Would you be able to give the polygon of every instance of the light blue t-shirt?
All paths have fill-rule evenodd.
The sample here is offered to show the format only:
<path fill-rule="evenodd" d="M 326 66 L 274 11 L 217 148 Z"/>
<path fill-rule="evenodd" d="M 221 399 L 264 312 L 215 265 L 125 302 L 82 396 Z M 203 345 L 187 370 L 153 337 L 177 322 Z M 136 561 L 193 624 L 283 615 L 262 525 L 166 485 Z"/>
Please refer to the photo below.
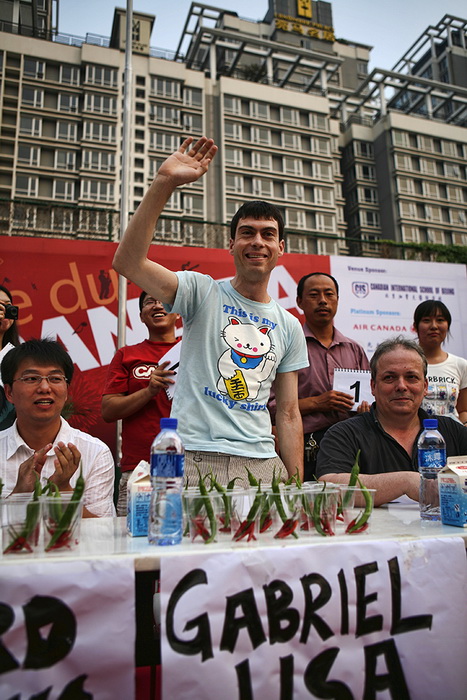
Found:
<path fill-rule="evenodd" d="M 179 431 L 187 449 L 263 458 L 276 457 L 267 403 L 276 373 L 294 371 L 308 366 L 306 343 L 301 325 L 295 317 L 273 300 L 266 304 L 252 301 L 236 292 L 229 281 L 216 281 L 208 275 L 185 271 L 177 273 L 179 284 L 173 306 L 166 306 L 167 310 L 182 315 L 184 326 L 180 362 L 171 415 L 179 420 Z"/>

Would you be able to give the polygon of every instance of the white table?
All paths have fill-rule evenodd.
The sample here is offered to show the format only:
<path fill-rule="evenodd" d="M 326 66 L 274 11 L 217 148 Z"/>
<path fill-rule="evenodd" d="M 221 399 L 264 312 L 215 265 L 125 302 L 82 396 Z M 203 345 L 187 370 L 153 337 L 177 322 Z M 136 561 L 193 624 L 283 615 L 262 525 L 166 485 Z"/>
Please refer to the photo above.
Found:
<path fill-rule="evenodd" d="M 186 538 L 180 545 L 165 547 L 154 546 L 149 544 L 146 537 L 132 537 L 126 534 L 126 518 L 91 518 L 82 520 L 81 543 L 75 553 L 58 553 L 37 556 L 65 560 L 72 558 L 98 558 L 125 555 L 134 556 L 135 572 L 159 571 L 161 558 L 165 556 L 182 556 L 189 552 L 206 551 L 206 546 L 202 543 L 192 543 Z M 430 537 L 462 537 L 467 545 L 467 528 L 459 528 L 436 523 L 427 523 L 420 520 L 418 505 L 404 505 L 395 503 L 375 509 L 372 515 L 371 527 L 369 532 L 351 536 L 342 534 L 331 537 L 323 537 L 315 533 L 297 540 L 274 542 L 275 547 L 300 546 L 314 544 L 322 546 L 331 545 L 336 542 L 347 542 L 395 539 L 418 539 Z M 0 559 L 2 564 L 21 561 L 26 564 L 36 558 L 28 555 L 13 555 Z M 216 543 L 208 545 L 210 551 L 225 551 L 226 547 L 244 549 L 245 545 L 230 545 Z M 263 546 L 260 539 L 258 546 Z"/>

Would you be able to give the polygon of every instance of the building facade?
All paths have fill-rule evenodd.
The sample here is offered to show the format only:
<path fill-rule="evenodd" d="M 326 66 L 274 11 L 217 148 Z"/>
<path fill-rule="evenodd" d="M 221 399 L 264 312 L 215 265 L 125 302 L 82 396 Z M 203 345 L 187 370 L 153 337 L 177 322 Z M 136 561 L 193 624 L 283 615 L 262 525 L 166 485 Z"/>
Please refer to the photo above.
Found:
<path fill-rule="evenodd" d="M 251 199 L 274 200 L 285 216 L 288 252 L 366 255 L 378 254 L 380 240 L 467 245 L 467 144 L 466 21 L 447 17 L 420 38 L 392 70 L 367 72 L 371 47 L 334 37 L 331 3 L 318 1 L 271 0 L 263 22 L 242 19 L 232 12 L 193 2 L 177 51 L 171 54 L 149 46 L 155 17 L 134 11 L 130 127 L 129 211 L 135 210 L 162 160 L 179 146 L 181 136 L 211 134 L 221 148 L 206 178 L 174 192 L 155 233 L 155 242 L 224 248 L 228 237 L 227 223 L 240 204 Z M 124 89 L 126 16 L 123 10 L 116 9 L 110 39 L 88 34 L 85 40 L 52 32 L 54 3 L 45 0 L 37 5 L 48 20 L 15 23 L 12 15 L 0 25 L 0 233 L 117 239 L 119 230 L 123 122 L 127 100 Z"/>

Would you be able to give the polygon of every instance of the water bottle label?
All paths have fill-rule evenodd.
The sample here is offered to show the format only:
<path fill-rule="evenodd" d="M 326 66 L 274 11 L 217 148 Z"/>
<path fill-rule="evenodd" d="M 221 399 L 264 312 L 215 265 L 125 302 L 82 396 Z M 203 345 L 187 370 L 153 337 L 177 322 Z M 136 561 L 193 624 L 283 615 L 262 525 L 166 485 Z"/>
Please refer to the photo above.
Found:
<path fill-rule="evenodd" d="M 446 463 L 446 449 L 427 450 L 419 449 L 419 466 L 422 468 L 434 468 L 438 469 L 444 467 Z"/>
<path fill-rule="evenodd" d="M 151 476 L 158 477 L 164 477 L 168 478 L 173 477 L 183 477 L 184 473 L 184 454 L 156 453 L 151 454 Z"/>

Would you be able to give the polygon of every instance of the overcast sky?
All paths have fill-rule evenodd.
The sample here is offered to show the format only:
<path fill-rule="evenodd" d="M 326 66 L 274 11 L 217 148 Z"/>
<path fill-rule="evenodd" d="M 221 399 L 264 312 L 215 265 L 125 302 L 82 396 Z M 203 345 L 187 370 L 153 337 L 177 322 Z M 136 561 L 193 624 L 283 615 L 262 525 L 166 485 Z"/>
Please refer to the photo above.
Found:
<path fill-rule="evenodd" d="M 447 14 L 467 19 L 467 0 L 391 0 L 334 0 L 332 4 L 334 28 L 336 37 L 374 46 L 369 66 L 390 69 L 430 24 L 435 25 Z M 110 37 L 115 6 L 126 7 L 126 0 L 60 0 L 59 21 L 59 32 L 84 37 L 88 32 Z M 156 19 L 151 39 L 151 46 L 171 50 L 176 50 L 192 0 L 133 0 L 133 10 L 155 15 Z M 254 20 L 262 20 L 268 8 L 268 0 L 210 0 L 205 4 L 237 12 L 239 16 Z"/>

